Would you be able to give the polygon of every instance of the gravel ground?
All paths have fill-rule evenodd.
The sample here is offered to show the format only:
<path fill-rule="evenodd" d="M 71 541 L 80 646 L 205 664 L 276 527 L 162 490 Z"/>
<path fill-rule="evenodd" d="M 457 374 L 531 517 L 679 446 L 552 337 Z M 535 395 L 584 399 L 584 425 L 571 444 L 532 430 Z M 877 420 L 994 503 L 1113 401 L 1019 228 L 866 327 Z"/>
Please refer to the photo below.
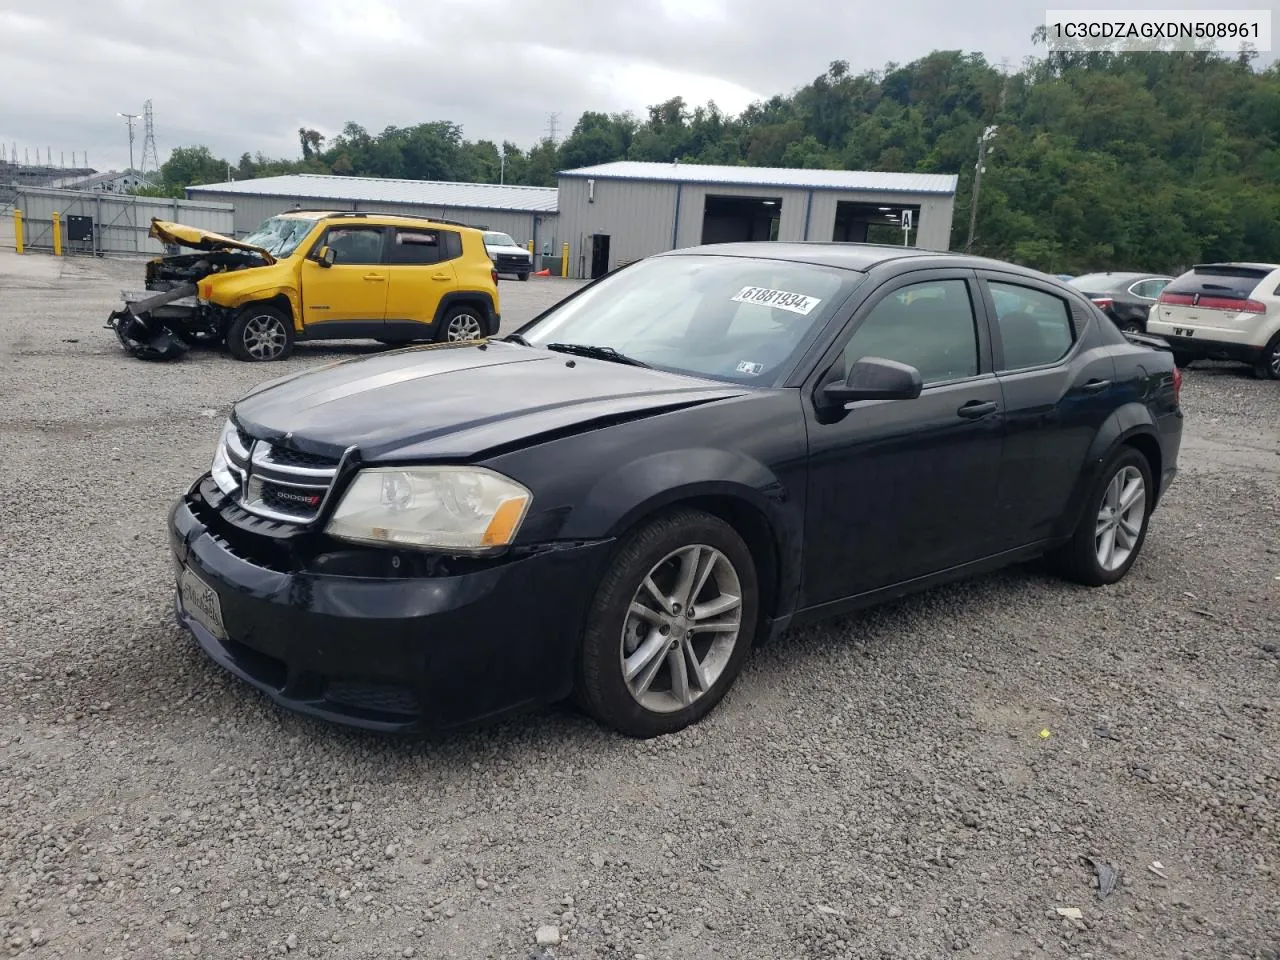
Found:
<path fill-rule="evenodd" d="M 0 435 L 6 468 L 0 475 L 0 645 L 0 952 L 34 957 L 209 957 L 658 958 L 1280 957 L 1280 515 L 1280 388 L 1223 365 L 1188 372 L 1183 471 L 1154 521 L 1143 557 L 1122 585 L 1090 592 L 1024 568 L 943 589 L 788 637 L 755 657 L 726 701 L 697 729 L 647 744 L 621 739 L 562 709 L 450 738 L 407 742 L 354 733 L 287 715 L 212 665 L 171 622 L 172 574 L 163 539 L 166 507 L 207 463 L 229 402 L 271 372 L 206 352 L 166 366 L 126 358 L 101 322 L 139 266 L 0 254 Z M 514 324 L 572 288 L 558 281 L 503 282 L 504 311 Z M 292 368 L 376 347 L 326 344 L 299 349 Z M 1120 870 L 1114 892 L 1100 900 L 1088 856 Z"/>

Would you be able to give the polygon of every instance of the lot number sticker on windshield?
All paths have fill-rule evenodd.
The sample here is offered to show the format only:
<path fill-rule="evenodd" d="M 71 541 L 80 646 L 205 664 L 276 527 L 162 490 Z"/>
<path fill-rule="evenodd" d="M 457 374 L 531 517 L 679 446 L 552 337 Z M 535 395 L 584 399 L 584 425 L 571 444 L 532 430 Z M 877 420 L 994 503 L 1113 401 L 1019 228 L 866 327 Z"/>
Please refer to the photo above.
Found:
<path fill-rule="evenodd" d="M 730 299 L 735 302 L 763 305 L 785 310 L 802 315 L 808 315 L 821 303 L 821 299 L 801 294 L 776 289 L 747 286 Z"/>

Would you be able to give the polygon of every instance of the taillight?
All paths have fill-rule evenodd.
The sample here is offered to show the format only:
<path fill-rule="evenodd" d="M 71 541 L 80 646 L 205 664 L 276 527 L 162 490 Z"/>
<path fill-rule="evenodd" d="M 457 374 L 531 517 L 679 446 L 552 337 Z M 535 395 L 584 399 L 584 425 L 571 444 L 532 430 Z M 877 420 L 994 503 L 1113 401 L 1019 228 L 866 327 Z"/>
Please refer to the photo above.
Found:
<path fill-rule="evenodd" d="M 1105 310 L 1110 309 L 1113 305 L 1113 298 L 1098 297 L 1096 298 L 1091 298 L 1093 303 L 1094 303 L 1101 309 Z"/>
<path fill-rule="evenodd" d="M 498 273 L 495 268 L 491 272 L 492 283 L 493 282 L 495 286 L 498 284 Z"/>
<path fill-rule="evenodd" d="M 1159 303 L 1169 305 L 1176 305 L 1191 306 L 1194 302 L 1194 298 L 1188 294 L 1172 293 L 1165 291 L 1160 294 L 1158 301 Z"/>
<path fill-rule="evenodd" d="M 1183 375 L 1181 370 L 1175 362 L 1173 370 L 1173 377 L 1172 379 L 1175 405 L 1180 404 L 1180 395 L 1183 379 Z"/>
<path fill-rule="evenodd" d="M 1196 304 L 1200 308 L 1236 312 L 1256 313 L 1261 314 L 1267 312 L 1264 304 L 1255 300 L 1242 300 L 1227 298 L 1202 296 Z"/>

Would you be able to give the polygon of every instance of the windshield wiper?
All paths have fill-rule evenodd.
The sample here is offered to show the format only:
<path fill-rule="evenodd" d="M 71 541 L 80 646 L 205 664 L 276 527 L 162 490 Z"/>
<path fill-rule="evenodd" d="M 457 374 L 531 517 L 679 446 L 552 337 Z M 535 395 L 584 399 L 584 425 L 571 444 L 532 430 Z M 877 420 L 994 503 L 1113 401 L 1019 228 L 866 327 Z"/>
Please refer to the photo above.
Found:
<path fill-rule="evenodd" d="M 511 333 L 502 338 L 503 341 L 513 343 L 524 346 L 530 346 L 527 340 L 517 333 Z"/>
<path fill-rule="evenodd" d="M 546 345 L 546 349 L 554 351 L 572 354 L 615 362 L 635 366 L 647 368 L 651 365 L 621 353 L 613 348 L 605 346 L 567 343 L 552 343 Z"/>

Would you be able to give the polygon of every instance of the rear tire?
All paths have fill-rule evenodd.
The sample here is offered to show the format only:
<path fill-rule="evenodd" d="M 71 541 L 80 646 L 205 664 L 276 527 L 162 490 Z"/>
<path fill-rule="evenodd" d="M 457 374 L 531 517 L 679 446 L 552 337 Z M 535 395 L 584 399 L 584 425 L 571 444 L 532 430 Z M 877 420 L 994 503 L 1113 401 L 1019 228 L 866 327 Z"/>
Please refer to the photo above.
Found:
<path fill-rule="evenodd" d="M 291 355 L 294 345 L 294 333 L 291 319 L 277 308 L 258 305 L 252 305 L 241 310 L 227 330 L 226 341 L 229 352 L 238 360 L 249 362 L 268 362 L 284 360 Z"/>
<path fill-rule="evenodd" d="M 719 703 L 742 669 L 756 631 L 759 598 L 756 569 L 750 551 L 735 530 L 723 520 L 698 510 L 678 509 L 649 521 L 625 538 L 604 572 L 587 615 L 575 688 L 575 701 L 590 715 L 624 735 L 642 739 L 676 732 L 702 719 Z"/>
<path fill-rule="evenodd" d="M 462 342 L 483 339 L 486 335 L 486 321 L 480 310 L 473 306 L 464 304 L 450 309 L 441 322 L 437 335 L 438 340 L 444 342 Z"/>
<path fill-rule="evenodd" d="M 1145 325 L 1139 320 L 1130 320 L 1123 323 L 1121 327 L 1122 331 L 1137 333 L 1141 334 L 1145 332 Z"/>
<path fill-rule="evenodd" d="M 1068 579 L 1087 586 L 1100 586 L 1116 583 L 1124 577 L 1137 559 L 1145 542 L 1155 492 L 1149 463 L 1144 455 L 1133 447 L 1124 444 L 1108 458 L 1086 502 L 1083 514 L 1070 542 L 1060 549 L 1052 558 L 1059 572 Z"/>
<path fill-rule="evenodd" d="M 1260 360 L 1254 366 L 1254 375 L 1260 379 L 1275 380 L 1280 380 L 1280 334 L 1277 334 L 1267 345 Z"/>

